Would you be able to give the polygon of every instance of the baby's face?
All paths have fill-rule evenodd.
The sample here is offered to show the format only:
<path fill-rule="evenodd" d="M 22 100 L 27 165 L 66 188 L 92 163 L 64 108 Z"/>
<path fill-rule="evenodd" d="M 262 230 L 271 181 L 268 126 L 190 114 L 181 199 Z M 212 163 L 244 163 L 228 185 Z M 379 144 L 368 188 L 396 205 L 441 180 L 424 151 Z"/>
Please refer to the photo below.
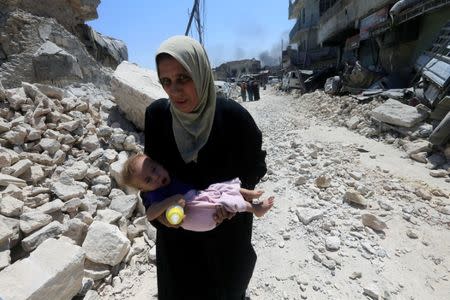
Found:
<path fill-rule="evenodd" d="M 137 188 L 142 191 L 152 191 L 165 186 L 170 183 L 170 178 L 168 172 L 159 164 L 148 157 L 142 156 L 137 159 L 135 167 L 135 175 L 134 182 Z"/>

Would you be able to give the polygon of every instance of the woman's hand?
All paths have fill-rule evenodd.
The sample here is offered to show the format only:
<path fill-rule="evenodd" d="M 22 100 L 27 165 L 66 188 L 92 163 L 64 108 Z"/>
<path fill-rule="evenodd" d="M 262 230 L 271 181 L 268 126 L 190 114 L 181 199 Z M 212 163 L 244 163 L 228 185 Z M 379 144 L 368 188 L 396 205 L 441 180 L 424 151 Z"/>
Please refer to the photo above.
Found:
<path fill-rule="evenodd" d="M 165 214 L 161 214 L 161 215 L 157 217 L 157 220 L 162 224 L 167 227 L 175 227 L 178 225 L 173 225 L 169 223 L 165 216 Z"/>
<path fill-rule="evenodd" d="M 221 222 L 225 219 L 232 219 L 230 218 L 234 217 L 235 213 L 232 213 L 228 211 L 221 205 L 217 205 L 215 214 L 213 215 L 214 221 L 218 224 L 223 223 Z"/>
<path fill-rule="evenodd" d="M 181 222 L 178 224 L 174 225 L 168 222 L 167 217 L 166 219 L 165 214 L 161 214 L 163 215 L 160 215 L 157 219 L 160 223 L 167 227 L 172 228 L 179 228 L 183 222 Z"/>
<path fill-rule="evenodd" d="M 178 205 L 182 207 L 183 208 L 185 208 L 186 204 L 186 200 L 183 197 L 183 195 L 180 195 L 180 198 L 175 200 L 173 204 L 174 205 Z"/>

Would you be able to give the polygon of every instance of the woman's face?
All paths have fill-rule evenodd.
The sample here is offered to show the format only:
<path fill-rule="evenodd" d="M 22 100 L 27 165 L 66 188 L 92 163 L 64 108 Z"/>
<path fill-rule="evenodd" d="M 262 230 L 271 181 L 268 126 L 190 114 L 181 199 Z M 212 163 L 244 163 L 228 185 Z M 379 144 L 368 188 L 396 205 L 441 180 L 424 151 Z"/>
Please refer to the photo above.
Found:
<path fill-rule="evenodd" d="M 197 107 L 199 100 L 194 82 L 191 76 L 179 62 L 172 57 L 164 57 L 159 59 L 158 63 L 159 77 L 161 84 L 165 91 L 169 96 L 173 105 L 179 110 L 185 113 L 190 113 Z"/>

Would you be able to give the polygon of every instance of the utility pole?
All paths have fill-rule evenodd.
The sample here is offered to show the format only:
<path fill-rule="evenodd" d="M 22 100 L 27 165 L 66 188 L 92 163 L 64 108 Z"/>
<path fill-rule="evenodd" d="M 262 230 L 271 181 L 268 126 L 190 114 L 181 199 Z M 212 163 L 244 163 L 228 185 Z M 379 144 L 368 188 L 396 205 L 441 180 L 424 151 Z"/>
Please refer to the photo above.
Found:
<path fill-rule="evenodd" d="M 187 36 L 191 28 L 192 22 L 195 17 L 196 23 L 196 25 L 199 38 L 199 42 L 203 45 L 203 36 L 204 34 L 203 29 L 203 25 L 201 20 L 200 11 L 200 1 L 202 0 L 194 0 L 193 8 L 192 9 L 187 27 L 185 33 L 186 37 Z"/>

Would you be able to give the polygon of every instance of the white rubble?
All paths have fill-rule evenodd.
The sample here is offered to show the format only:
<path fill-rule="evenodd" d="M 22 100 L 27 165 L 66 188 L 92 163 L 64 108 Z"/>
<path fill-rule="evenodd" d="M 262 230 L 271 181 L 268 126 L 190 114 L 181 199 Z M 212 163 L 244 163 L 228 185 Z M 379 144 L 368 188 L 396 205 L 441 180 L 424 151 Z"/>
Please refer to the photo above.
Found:
<path fill-rule="evenodd" d="M 28 257 L 13 264 L 0 272 L 0 298 L 7 299 L 70 299 L 76 295 L 80 289 L 82 280 L 85 254 L 81 247 L 62 241 L 54 239 L 47 239 L 34 251 Z"/>
<path fill-rule="evenodd" d="M 4 269 L 5 268 L 10 265 L 11 261 L 10 253 L 11 251 L 5 247 L 4 248 L 6 249 L 1 249 L 0 247 L 0 271 Z"/>
<path fill-rule="evenodd" d="M 105 223 L 112 224 L 118 221 L 122 216 L 123 215 L 119 212 L 111 209 L 106 208 L 108 209 L 97 210 L 97 213 L 94 219 L 96 221 L 100 221 Z"/>
<path fill-rule="evenodd" d="M 142 130 L 144 129 L 144 124 L 145 112 L 148 105 L 157 99 L 164 98 L 168 98 L 162 87 L 155 71 L 151 70 L 146 70 L 138 66 L 127 61 L 123 61 L 116 69 L 111 84 L 112 92 L 116 99 L 116 102 L 120 108 L 125 114 L 128 119 L 138 128 Z"/>
<path fill-rule="evenodd" d="M 129 218 L 131 216 L 135 209 L 137 205 L 138 199 L 136 195 L 126 195 L 122 196 L 118 196 L 114 197 L 113 198 L 109 207 L 111 209 L 121 213 L 125 218 Z"/>
<path fill-rule="evenodd" d="M 121 233 L 117 226 L 111 225 L 103 222 L 95 221 L 89 226 L 87 235 L 82 246 L 86 253 L 86 257 L 90 260 L 94 262 L 111 265 L 112 266 L 116 265 L 121 262 L 130 249 L 130 242 L 125 235 Z"/>
<path fill-rule="evenodd" d="M 376 108 L 372 112 L 372 116 L 378 120 L 387 123 L 395 125 L 407 127 L 411 127 L 420 122 L 426 119 L 428 115 L 414 107 L 404 104 L 396 100 L 392 99 L 388 99 L 385 103 Z"/>
<path fill-rule="evenodd" d="M 11 184 L 13 184 L 19 187 L 23 187 L 27 185 L 26 182 L 22 179 L 9 175 L 0 173 L 0 186 L 7 186 Z"/>
<path fill-rule="evenodd" d="M 38 211 L 30 211 L 25 213 L 20 216 L 20 228 L 23 233 L 28 234 L 39 229 L 52 222 L 52 217 L 49 215 L 45 213 Z"/>
<path fill-rule="evenodd" d="M 87 174 L 89 166 L 83 161 L 75 161 L 72 166 L 63 171 L 63 174 L 68 176 L 74 179 L 75 180 L 83 180 Z"/>
<path fill-rule="evenodd" d="M 22 247 L 25 251 L 29 252 L 33 250 L 46 240 L 50 238 L 55 238 L 59 236 L 62 232 L 63 227 L 58 221 L 54 221 L 36 231 L 22 240 Z"/>
<path fill-rule="evenodd" d="M 297 216 L 300 221 L 305 225 L 306 225 L 315 220 L 317 220 L 323 217 L 324 213 L 323 211 L 318 209 L 304 208 L 298 208 L 296 211 Z"/>
<path fill-rule="evenodd" d="M 72 178 L 66 176 L 62 177 L 57 181 L 52 183 L 51 189 L 54 194 L 60 199 L 64 201 L 66 201 L 76 197 L 82 197 L 86 192 L 86 191 L 85 187 L 78 182 L 76 181 Z"/>
<path fill-rule="evenodd" d="M 7 195 L 3 196 L 0 202 L 0 214 L 3 214 L 4 216 L 13 217 L 17 217 L 21 215 L 24 204 L 24 202 L 17 199 L 11 196 Z"/>

